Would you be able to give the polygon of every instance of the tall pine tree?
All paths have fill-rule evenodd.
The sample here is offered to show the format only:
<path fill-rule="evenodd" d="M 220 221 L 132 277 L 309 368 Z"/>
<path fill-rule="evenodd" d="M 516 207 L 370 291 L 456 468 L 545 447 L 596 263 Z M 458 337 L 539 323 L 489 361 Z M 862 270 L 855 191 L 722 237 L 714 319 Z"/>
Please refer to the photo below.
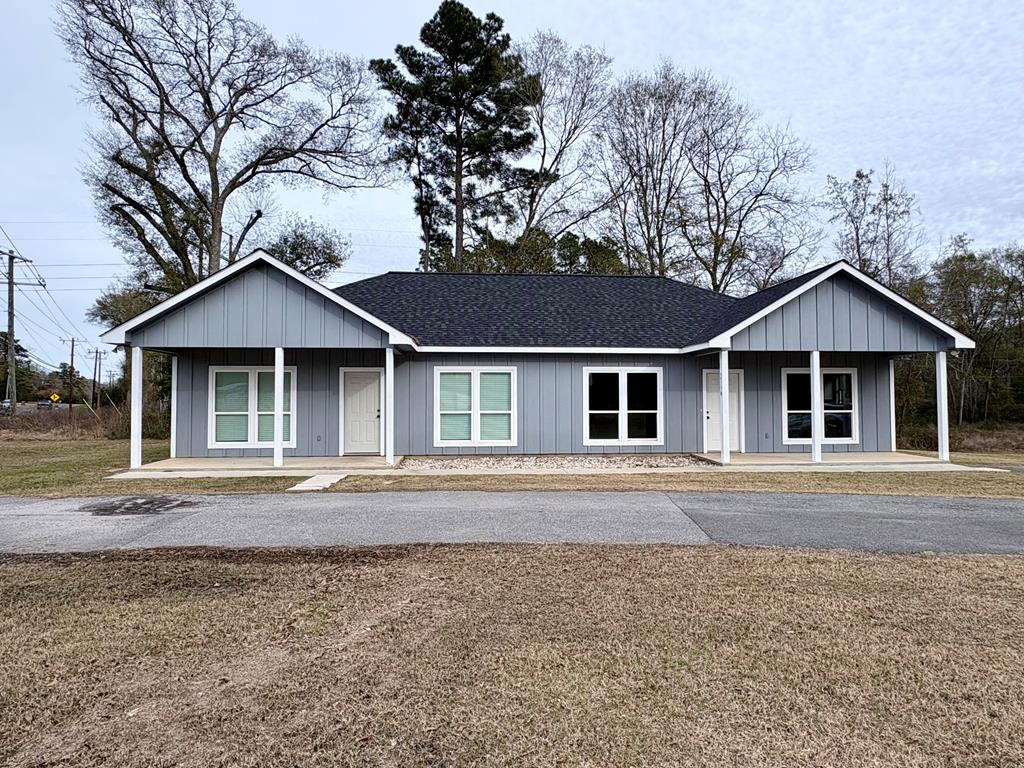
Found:
<path fill-rule="evenodd" d="M 414 184 L 415 209 L 421 224 L 424 247 L 421 260 L 422 269 L 446 271 L 466 269 L 467 237 L 481 238 L 489 222 L 512 214 L 507 192 L 531 182 L 531 173 L 511 164 L 526 153 L 536 138 L 530 129 L 527 105 L 539 95 L 539 81 L 524 71 L 522 60 L 511 49 L 511 40 L 498 16 L 489 13 L 482 21 L 457 0 L 444 0 L 431 20 L 419 32 L 423 50 L 399 44 L 395 50 L 397 61 L 381 59 L 370 61 L 370 68 L 393 99 L 395 111 L 385 122 L 385 132 L 393 142 L 393 157 L 405 164 Z"/>

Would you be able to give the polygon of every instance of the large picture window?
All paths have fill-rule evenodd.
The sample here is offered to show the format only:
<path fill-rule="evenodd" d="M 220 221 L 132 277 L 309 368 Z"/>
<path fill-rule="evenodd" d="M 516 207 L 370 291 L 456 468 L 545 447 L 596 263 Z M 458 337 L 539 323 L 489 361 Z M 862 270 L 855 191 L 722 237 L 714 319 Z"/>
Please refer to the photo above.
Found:
<path fill-rule="evenodd" d="M 584 368 L 585 386 L 585 445 L 662 444 L 662 368 Z"/>
<path fill-rule="evenodd" d="M 855 443 L 859 442 L 857 410 L 858 406 L 856 369 L 822 368 L 822 394 L 824 417 L 824 427 L 823 442 L 832 444 Z M 782 389 L 783 393 L 783 444 L 810 444 L 812 437 L 812 407 L 810 369 L 783 369 Z"/>
<path fill-rule="evenodd" d="M 480 367 L 437 367 L 435 371 L 435 446 L 516 446 L 517 414 L 516 368 Z"/>
<path fill-rule="evenodd" d="M 273 367 L 214 367 L 210 369 L 209 424 L 209 448 L 273 447 L 274 377 Z M 284 374 L 283 440 L 286 447 L 295 447 L 292 425 L 293 404 L 295 399 L 295 367 L 286 367 Z"/>

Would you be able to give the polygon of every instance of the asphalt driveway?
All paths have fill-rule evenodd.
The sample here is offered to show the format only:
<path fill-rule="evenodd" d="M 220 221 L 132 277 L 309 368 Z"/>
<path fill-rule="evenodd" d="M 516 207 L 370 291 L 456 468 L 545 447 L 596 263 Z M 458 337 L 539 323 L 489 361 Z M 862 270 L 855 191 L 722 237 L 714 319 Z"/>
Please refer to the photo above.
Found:
<path fill-rule="evenodd" d="M 711 542 L 763 546 L 791 546 L 901 552 L 1024 553 L 1024 505 L 1018 500 L 997 500 L 838 495 L 722 493 L 409 492 L 405 493 L 157 497 L 53 500 L 0 498 L 0 552 L 82 551 L 127 548 L 203 546 L 246 547 L 360 545 L 427 542 L 632 543 L 706 544 Z"/>

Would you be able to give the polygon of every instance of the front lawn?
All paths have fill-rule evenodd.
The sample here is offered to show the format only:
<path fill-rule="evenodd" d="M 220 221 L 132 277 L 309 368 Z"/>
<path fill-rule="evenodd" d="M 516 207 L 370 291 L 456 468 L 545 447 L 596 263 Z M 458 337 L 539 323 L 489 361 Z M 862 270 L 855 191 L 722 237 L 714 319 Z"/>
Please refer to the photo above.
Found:
<path fill-rule="evenodd" d="M 390 476 L 351 475 L 331 488 L 336 491 L 495 490 L 717 491 L 747 491 L 936 495 L 960 497 L 1024 498 L 1024 471 L 997 473 L 672 473 L 585 475 L 476 475 Z M 111 481 L 104 478 L 126 467 L 128 460 L 127 440 L 79 439 L 5 434 L 0 440 L 0 495 L 51 497 L 177 493 L 265 493 L 281 491 L 296 484 L 301 478 L 283 477 L 135 480 Z M 1024 468 L 1024 451 L 995 454 L 953 454 L 953 462 L 985 466 Z M 145 441 L 145 462 L 167 457 L 167 441 Z"/>
<path fill-rule="evenodd" d="M 600 475 L 432 475 L 387 476 L 350 475 L 329 490 L 341 492 L 408 491 L 440 490 L 449 491 L 530 491 L 545 490 L 592 491 L 736 491 L 790 493 L 836 493 L 994 498 L 1024 498 L 1024 472 L 920 472 L 886 473 L 849 472 L 837 473 L 813 472 L 723 472 L 703 473 L 610 474 Z M 985 465 L 984 455 L 978 453 L 975 464 Z"/>
<path fill-rule="evenodd" d="M 123 495 L 166 493 L 267 492 L 282 490 L 295 484 L 300 478 L 244 478 L 107 481 L 106 476 L 128 467 L 129 449 L 127 440 L 41 436 L 6 433 L 0 439 L 0 495 L 16 495 L 57 498 L 70 496 Z M 143 446 L 144 462 L 168 458 L 167 440 L 146 440 Z"/>
<path fill-rule="evenodd" d="M 381 765 L 1003 766 L 1024 765 L 1024 560 L 1013 557 L 895 556 L 703 547 L 421 546 L 329 551 L 157 551 L 95 555 L 0 557 L 0 762 L 12 765 L 222 766 Z"/>

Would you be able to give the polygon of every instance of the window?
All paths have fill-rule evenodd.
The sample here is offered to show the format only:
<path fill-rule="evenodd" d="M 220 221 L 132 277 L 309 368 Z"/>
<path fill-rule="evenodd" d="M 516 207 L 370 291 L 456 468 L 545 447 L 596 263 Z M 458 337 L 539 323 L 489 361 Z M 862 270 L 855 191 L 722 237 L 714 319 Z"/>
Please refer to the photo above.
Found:
<path fill-rule="evenodd" d="M 822 393 L 824 416 L 824 427 L 823 442 L 837 444 L 859 442 L 857 411 L 857 378 L 855 369 L 822 368 Z M 809 369 L 783 369 L 783 444 L 810 444 L 812 435 L 811 381 Z"/>
<path fill-rule="evenodd" d="M 437 367 L 435 371 L 435 446 L 516 446 L 516 370 L 512 368 L 478 367 Z"/>
<path fill-rule="evenodd" d="M 662 368 L 584 368 L 586 417 L 584 445 L 661 444 L 662 403 L 661 384 Z"/>
<path fill-rule="evenodd" d="M 234 367 L 215 367 L 210 369 L 210 402 L 208 448 L 236 447 L 273 447 L 274 381 L 273 367 Z M 295 367 L 286 367 L 284 375 L 283 439 L 286 447 L 295 447 L 292 425 L 293 404 L 295 397 Z"/>

